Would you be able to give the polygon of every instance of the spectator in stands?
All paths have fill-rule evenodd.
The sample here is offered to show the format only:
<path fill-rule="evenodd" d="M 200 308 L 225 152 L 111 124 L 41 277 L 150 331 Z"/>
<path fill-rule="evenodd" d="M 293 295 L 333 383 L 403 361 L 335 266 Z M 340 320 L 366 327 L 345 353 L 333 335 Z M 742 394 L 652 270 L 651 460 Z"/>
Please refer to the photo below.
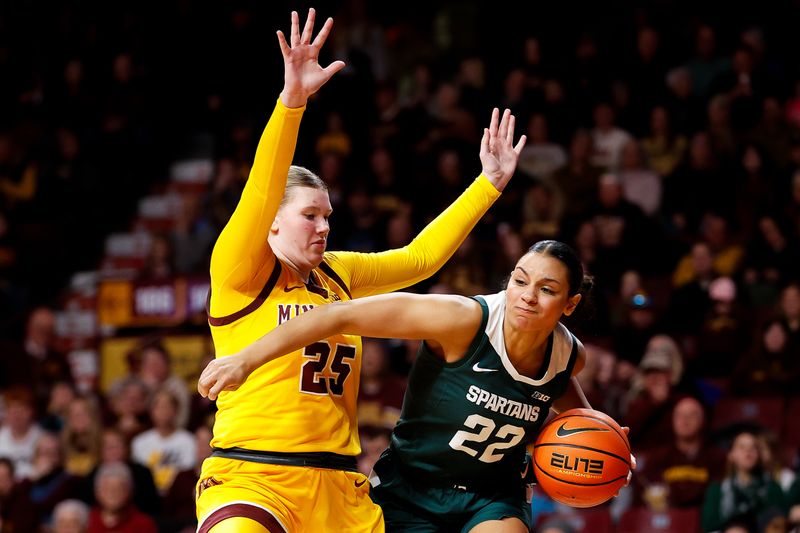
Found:
<path fill-rule="evenodd" d="M 778 313 L 779 318 L 788 334 L 788 339 L 787 348 L 789 352 L 795 354 L 800 353 L 800 283 L 796 282 L 791 282 L 783 288 L 781 292 Z"/>
<path fill-rule="evenodd" d="M 778 176 L 773 164 L 764 150 L 758 145 L 754 143 L 748 143 L 741 149 L 734 183 L 735 191 L 735 214 L 733 218 L 746 237 L 755 227 L 760 214 L 767 213 L 772 214 L 776 212 L 779 205 L 778 198 L 783 192 L 778 185 Z"/>
<path fill-rule="evenodd" d="M 14 465 L 12 461 L 4 457 L 0 457 L 0 531 L 13 530 L 13 525 L 10 521 L 10 512 L 15 506 L 19 497 L 20 493 L 17 489 L 17 484 L 14 472 Z"/>
<path fill-rule="evenodd" d="M 655 171 L 651 169 L 645 161 L 642 148 L 637 140 L 632 139 L 623 146 L 620 159 L 619 177 L 622 183 L 623 197 L 628 201 L 637 206 L 649 217 L 654 217 L 660 212 L 662 192 L 662 179 Z"/>
<path fill-rule="evenodd" d="M 596 200 L 600 177 L 602 173 L 602 169 L 594 165 L 591 161 L 591 156 L 593 152 L 593 142 L 591 134 L 587 130 L 579 129 L 573 133 L 569 147 L 569 159 L 567 165 L 555 172 L 553 180 L 563 188 L 565 199 L 566 214 L 570 216 L 581 216 Z"/>
<path fill-rule="evenodd" d="M 789 394 L 793 392 L 800 377 L 800 364 L 796 352 L 791 352 L 788 347 L 789 337 L 784 324 L 778 320 L 770 320 L 756 333 L 757 341 L 755 348 L 745 353 L 733 375 L 731 386 L 733 392 L 738 395 L 761 395 L 770 396 L 780 393 Z"/>
<path fill-rule="evenodd" d="M 169 489 L 162 499 L 163 511 L 157 520 L 160 531 L 173 531 L 183 533 L 190 533 L 195 531 L 197 524 L 195 512 L 195 488 L 199 479 L 201 463 L 211 454 L 210 442 L 213 434 L 208 426 L 199 426 L 194 433 L 196 444 L 196 459 L 195 464 L 192 468 L 183 470 L 178 473 Z"/>
<path fill-rule="evenodd" d="M 593 116 L 595 126 L 592 131 L 592 138 L 593 150 L 591 158 L 592 164 L 607 171 L 617 171 L 623 146 L 632 139 L 631 135 L 626 131 L 616 126 L 613 107 L 607 102 L 600 102 L 594 107 Z"/>
<path fill-rule="evenodd" d="M 542 113 L 534 113 L 531 117 L 528 124 L 528 142 L 521 152 L 517 168 L 530 176 L 546 182 L 552 182 L 552 175 L 567 163 L 567 154 L 563 147 L 556 143 L 550 141 L 548 130 L 548 122 L 546 116 Z"/>
<path fill-rule="evenodd" d="M 701 241 L 707 245 L 712 255 L 713 270 L 720 275 L 727 276 L 733 276 L 738 272 L 745 250 L 731 238 L 728 221 L 721 215 L 713 211 L 705 211 L 702 216 L 700 228 Z M 709 275 L 704 265 L 698 265 L 696 259 L 693 255 L 688 254 L 681 258 L 673 273 L 673 282 L 675 286 L 679 287 L 696 279 Z"/>
<path fill-rule="evenodd" d="M 700 328 L 696 337 L 696 350 L 688 356 L 691 374 L 698 378 L 729 378 L 732 369 L 737 367 L 744 352 L 751 344 L 750 331 L 747 326 L 750 322 L 750 318 L 737 297 L 738 290 L 732 278 L 722 276 L 712 281 L 709 285 L 708 294 L 712 305 Z"/>
<path fill-rule="evenodd" d="M 44 412 L 47 405 L 50 391 L 54 384 L 65 379 L 71 380 L 71 372 L 63 354 L 58 351 L 54 345 L 55 333 L 55 313 L 51 308 L 42 306 L 34 309 L 28 316 L 22 341 L 18 343 L 9 343 L 3 346 L 3 362 L 4 370 L 0 379 L 7 385 L 19 384 L 34 388 L 34 406 L 38 412 Z"/>
<path fill-rule="evenodd" d="M 694 275 L 692 280 L 679 285 L 673 280 L 674 289 L 670 296 L 670 302 L 666 314 L 667 329 L 676 334 L 689 335 L 696 333 L 700 328 L 705 317 L 710 310 L 712 305 L 708 292 L 708 287 L 713 279 L 717 277 L 713 261 L 713 255 L 708 244 L 701 241 L 692 246 L 689 257 Z"/>
<path fill-rule="evenodd" d="M 778 484 L 787 496 L 789 495 L 791 488 L 796 478 L 796 474 L 792 469 L 785 465 L 784 459 L 785 455 L 785 450 L 783 444 L 773 432 L 768 430 L 757 435 L 757 440 L 765 472 L 769 474 L 774 481 Z"/>
<path fill-rule="evenodd" d="M 33 461 L 36 445 L 43 431 L 35 422 L 35 409 L 33 396 L 28 387 L 16 386 L 7 390 L 5 394 L 5 418 L 0 429 L 0 457 L 8 458 L 13 462 L 15 475 L 19 481 L 30 476 L 33 470 Z"/>
<path fill-rule="evenodd" d="M 564 208 L 564 199 L 557 185 L 552 182 L 534 181 L 526 190 L 523 195 L 521 236 L 528 242 L 535 242 L 539 240 L 554 239 L 560 235 Z"/>
<path fill-rule="evenodd" d="M 624 314 L 621 318 L 621 322 L 615 329 L 613 337 L 614 350 L 620 361 L 635 367 L 639 364 L 651 339 L 659 332 L 661 328 L 658 322 L 658 315 L 653 298 L 646 291 L 637 291 L 632 294 L 625 303 Z"/>
<path fill-rule="evenodd" d="M 647 452 L 673 439 L 672 422 L 672 411 L 682 395 L 674 386 L 680 380 L 681 367 L 678 362 L 679 357 L 663 343 L 649 346 L 639 365 L 639 374 L 640 386 L 634 386 L 634 394 L 623 419 L 630 428 L 631 445 L 635 450 Z"/>
<path fill-rule="evenodd" d="M 69 407 L 71 403 L 75 398 L 76 394 L 74 387 L 71 383 L 65 381 L 61 381 L 54 384 L 51 390 L 45 414 L 40 418 L 39 423 L 43 429 L 56 433 L 60 433 L 66 422 Z"/>
<path fill-rule="evenodd" d="M 130 439 L 148 428 L 150 424 L 148 410 L 150 392 L 147 386 L 139 377 L 132 375 L 120 380 L 112 385 L 109 395 L 109 401 L 110 411 L 109 416 L 110 420 L 108 425 L 115 428 L 124 434 L 126 439 Z"/>
<path fill-rule="evenodd" d="M 116 429 L 108 428 L 103 431 L 101 456 L 100 463 L 85 477 L 81 498 L 91 505 L 95 504 L 94 488 L 98 470 L 101 465 L 113 463 L 122 463 L 126 465 L 131 473 L 133 485 L 133 502 L 138 509 L 150 515 L 154 515 L 161 510 L 160 497 L 154 483 L 153 477 L 148 467 L 131 460 L 128 440 L 123 433 Z"/>
<path fill-rule="evenodd" d="M 131 446 L 132 458 L 139 463 L 149 467 L 158 490 L 162 495 L 168 491 L 179 471 L 194 468 L 196 459 L 196 441 L 194 436 L 186 430 L 177 426 L 177 415 L 179 404 L 171 390 L 165 389 L 160 389 L 154 393 L 151 403 L 150 416 L 153 424 L 153 428 L 138 435 L 133 439 Z"/>
<path fill-rule="evenodd" d="M 211 248 L 217 236 L 217 231 L 209 217 L 204 213 L 200 195 L 194 192 L 188 192 L 180 194 L 181 207 L 176 216 L 170 234 L 174 256 L 175 271 L 179 274 L 194 274 L 207 271 Z"/>
<path fill-rule="evenodd" d="M 764 470 L 755 435 L 749 432 L 741 432 L 733 440 L 728 456 L 728 473 L 722 481 L 710 485 L 706 493 L 702 516 L 703 528 L 707 531 L 717 530 L 733 519 L 741 519 L 753 522 L 758 514 L 772 506 L 786 510 L 785 497 L 779 485 L 772 480 Z"/>
<path fill-rule="evenodd" d="M 150 247 L 144 259 L 144 264 L 139 274 L 140 279 L 144 281 L 155 282 L 161 282 L 170 280 L 176 274 L 175 259 L 175 252 L 172 240 L 165 234 L 158 233 L 151 236 Z"/>
<path fill-rule="evenodd" d="M 756 531 L 759 533 L 788 533 L 788 520 L 785 512 L 779 508 L 775 507 L 771 507 L 758 514 L 756 522 Z"/>
<path fill-rule="evenodd" d="M 606 173 L 600 177 L 595 203 L 589 208 L 588 213 L 596 229 L 599 256 L 593 274 L 602 278 L 607 286 L 616 286 L 626 265 L 630 268 L 641 268 L 651 263 L 653 257 L 648 257 L 650 250 L 654 248 L 656 243 L 652 235 L 648 239 L 648 220 L 641 208 L 624 198 L 622 182 L 618 174 Z"/>
<path fill-rule="evenodd" d="M 53 522 L 52 533 L 87 533 L 90 509 L 85 503 L 75 499 L 66 499 L 56 505 L 53 512 Z"/>
<path fill-rule="evenodd" d="M 81 396 L 74 399 L 69 405 L 65 425 L 61 433 L 61 439 L 64 447 L 65 459 L 65 467 L 68 472 L 76 476 L 85 476 L 94 469 L 100 458 L 102 434 L 102 423 L 96 399 L 90 396 Z"/>
<path fill-rule="evenodd" d="M 362 352 L 361 381 L 358 398 L 358 421 L 360 430 L 368 427 L 392 430 L 399 417 L 406 385 L 389 371 L 389 356 L 385 340 L 365 338 L 362 341 Z"/>
<path fill-rule="evenodd" d="M 650 130 L 649 135 L 642 139 L 642 148 L 651 169 L 655 171 L 662 179 L 672 174 L 678 165 L 683 159 L 688 143 L 686 137 L 676 132 L 672 126 L 668 109 L 660 104 L 652 108 L 650 116 Z"/>
<path fill-rule="evenodd" d="M 94 490 L 97 505 L 90 510 L 88 533 L 157 533 L 157 528 L 153 519 L 139 511 L 132 502 L 133 480 L 129 469 L 124 463 L 108 463 L 100 466 L 97 473 Z"/>
<path fill-rule="evenodd" d="M 662 492 L 666 490 L 666 505 L 671 508 L 700 508 L 703 504 L 705 493 L 710 483 L 721 480 L 724 474 L 725 464 L 725 453 L 707 439 L 704 409 L 698 400 L 692 397 L 686 397 L 677 401 L 672 411 L 672 431 L 674 438 L 669 442 L 653 449 L 643 462 L 643 466 L 634 478 L 635 489 L 635 504 L 651 503 L 651 487 L 659 487 Z"/>
<path fill-rule="evenodd" d="M 789 281 L 800 269 L 800 248 L 797 241 L 797 236 L 786 223 L 774 215 L 769 214 L 758 217 L 753 231 L 751 240 L 747 248 L 743 262 L 743 280 L 752 304 L 760 309 L 771 308 L 778 300 L 779 287 Z"/>
<path fill-rule="evenodd" d="M 627 390 L 622 388 L 614 379 L 614 375 L 617 358 L 614 353 L 599 345 L 586 343 L 586 365 L 577 377 L 583 391 L 590 405 L 616 419 L 621 418 L 621 408 L 623 397 Z"/>
<path fill-rule="evenodd" d="M 357 459 L 357 470 L 365 475 L 370 475 L 375 464 L 378 460 L 383 452 L 389 447 L 391 435 L 391 429 L 367 426 L 359 428 L 359 433 L 361 449 L 361 453 Z"/>
<path fill-rule="evenodd" d="M 712 149 L 710 136 L 705 132 L 699 132 L 691 138 L 688 151 L 684 160 L 664 182 L 663 211 L 672 230 L 683 236 L 691 234 L 698 227 L 703 211 L 710 208 L 718 207 L 727 208 L 730 204 L 720 198 L 722 191 L 728 190 L 725 175 Z"/>
<path fill-rule="evenodd" d="M 62 500 L 77 496 L 79 480 L 64 469 L 64 452 L 59 439 L 57 435 L 44 432 L 36 443 L 32 466 L 32 470 L 29 478 L 21 481 L 18 487 L 19 496 L 10 512 L 10 520 L 17 531 L 35 531 L 38 526 L 48 523 L 55 505 Z"/>
<path fill-rule="evenodd" d="M 165 345 L 159 339 L 144 342 L 139 352 L 140 364 L 137 375 L 145 385 L 149 388 L 151 397 L 158 389 L 168 389 L 178 402 L 177 421 L 177 427 L 185 428 L 189 418 L 189 407 L 190 401 L 189 392 L 185 381 L 172 372 L 170 355 Z"/>

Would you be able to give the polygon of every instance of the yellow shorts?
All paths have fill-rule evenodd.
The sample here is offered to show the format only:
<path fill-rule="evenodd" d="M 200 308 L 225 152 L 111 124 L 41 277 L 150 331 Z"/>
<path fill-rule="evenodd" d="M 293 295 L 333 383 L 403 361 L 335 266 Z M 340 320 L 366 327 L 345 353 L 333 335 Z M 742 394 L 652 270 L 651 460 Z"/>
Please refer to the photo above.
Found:
<path fill-rule="evenodd" d="M 383 511 L 369 497 L 370 486 L 367 477 L 360 473 L 329 469 L 265 464 L 217 457 L 205 459 L 197 488 L 196 510 L 199 525 L 198 532 L 203 533 L 225 518 L 236 516 L 250 518 L 260 523 L 273 533 L 338 531 L 384 533 Z"/>

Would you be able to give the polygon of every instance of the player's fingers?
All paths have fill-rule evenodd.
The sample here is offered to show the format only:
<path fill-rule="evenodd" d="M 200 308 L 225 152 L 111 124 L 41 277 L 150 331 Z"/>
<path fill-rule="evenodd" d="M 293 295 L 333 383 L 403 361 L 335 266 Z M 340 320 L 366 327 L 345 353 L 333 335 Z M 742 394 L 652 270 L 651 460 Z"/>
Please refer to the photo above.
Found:
<path fill-rule="evenodd" d="M 507 134 L 505 139 L 509 145 L 513 144 L 513 140 L 515 128 L 515 118 L 514 114 L 509 116 L 509 121 Z"/>
<path fill-rule="evenodd" d="M 621 428 L 626 435 L 628 435 L 630 431 L 630 428 L 626 426 L 621 427 Z"/>
<path fill-rule="evenodd" d="M 310 44 L 311 40 L 315 18 L 315 11 L 313 7 L 309 9 L 308 16 L 304 27 L 300 42 L 303 44 Z"/>
<path fill-rule="evenodd" d="M 278 30 L 277 35 L 281 52 L 285 59 L 290 52 L 290 48 L 288 44 L 282 31 Z"/>
<path fill-rule="evenodd" d="M 636 457 L 632 454 L 631 453 L 630 460 L 631 470 L 636 470 L 637 466 L 637 462 Z"/>
<path fill-rule="evenodd" d="M 325 22 L 319 33 L 313 42 L 313 46 L 318 47 L 322 47 L 328 36 L 332 28 L 333 24 L 333 19 L 329 17 Z"/>
<path fill-rule="evenodd" d="M 488 128 L 484 128 L 483 134 L 480 143 L 480 148 L 479 153 L 481 158 L 482 157 L 490 152 L 489 143 L 490 134 Z"/>
<path fill-rule="evenodd" d="M 223 389 L 222 385 L 220 381 L 216 383 L 209 389 L 208 398 L 209 399 L 213 401 L 217 400 L 219 393 Z"/>
<path fill-rule="evenodd" d="M 499 128 L 497 134 L 499 139 L 505 139 L 507 136 L 509 122 L 510 110 L 506 108 L 503 113 L 502 118 L 500 121 Z"/>
<path fill-rule="evenodd" d="M 299 19 L 299 17 L 296 11 L 292 11 L 291 16 L 292 21 L 290 38 L 291 46 L 294 47 L 300 44 Z"/>
<path fill-rule="evenodd" d="M 514 148 L 514 152 L 515 152 L 517 156 L 519 156 L 526 143 L 527 139 L 526 135 L 522 135 L 517 144 Z"/>
<path fill-rule="evenodd" d="M 490 136 L 495 136 L 497 135 L 499 119 L 499 109 L 494 107 L 492 114 L 490 122 L 489 133 L 490 131 Z"/>
<path fill-rule="evenodd" d="M 342 61 L 335 61 L 323 70 L 326 74 L 328 79 L 336 73 L 341 70 L 345 67 L 345 63 Z"/>

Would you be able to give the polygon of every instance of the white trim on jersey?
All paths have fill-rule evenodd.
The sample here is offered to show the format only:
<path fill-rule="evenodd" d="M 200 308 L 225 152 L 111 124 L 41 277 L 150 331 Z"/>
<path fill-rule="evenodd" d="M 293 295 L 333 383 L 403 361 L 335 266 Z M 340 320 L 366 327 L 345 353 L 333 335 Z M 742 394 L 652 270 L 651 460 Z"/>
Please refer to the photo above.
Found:
<path fill-rule="evenodd" d="M 565 326 L 559 322 L 554 332 L 551 355 L 548 368 L 541 380 L 536 380 L 520 374 L 514 367 L 507 354 L 504 341 L 503 330 L 503 324 L 505 309 L 505 290 L 495 294 L 483 296 L 488 308 L 488 318 L 485 333 L 489 339 L 492 346 L 499 356 L 503 365 L 510 376 L 517 381 L 531 385 L 538 386 L 548 383 L 559 373 L 567 369 L 573 346 L 573 336 Z"/>

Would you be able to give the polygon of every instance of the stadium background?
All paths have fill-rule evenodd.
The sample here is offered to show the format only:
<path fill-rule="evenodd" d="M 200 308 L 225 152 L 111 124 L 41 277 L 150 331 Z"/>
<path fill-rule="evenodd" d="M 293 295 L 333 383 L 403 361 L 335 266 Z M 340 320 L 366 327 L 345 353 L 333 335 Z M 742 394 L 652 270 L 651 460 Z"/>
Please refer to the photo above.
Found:
<path fill-rule="evenodd" d="M 773 460 L 788 493 L 797 463 L 800 365 L 800 52 L 794 39 L 800 4 L 788 1 L 732 8 L 721 2 L 409 2 L 394 4 L 353 1 L 315 4 L 320 16 L 336 18 L 322 61 L 344 59 L 349 65 L 311 100 L 303 120 L 295 161 L 315 171 L 330 185 L 334 210 L 329 249 L 379 250 L 404 244 L 480 172 L 476 142 L 493 106 L 510 108 L 517 116 L 517 134 L 529 133 L 528 146 L 509 188 L 446 267 L 414 291 L 494 292 L 522 250 L 540 238 L 558 238 L 575 246 L 597 283 L 589 311 L 571 325 L 589 347 L 590 363 L 582 378 L 592 404 L 631 426 L 636 451 L 644 459 L 672 437 L 670 408 L 686 394 L 700 399 L 706 411 L 709 440 L 724 448 L 738 430 L 752 426 L 774 442 Z M 89 6 L 79 2 L 10 2 L 0 8 L 0 383 L 8 406 L 31 393 L 35 419 L 60 436 L 64 454 L 87 452 L 69 439 L 69 403 L 88 398 L 102 415 L 101 426 L 116 427 L 121 383 L 140 377 L 143 352 L 155 346 L 172 361 L 167 376 L 155 377 L 157 386 L 177 376 L 191 396 L 197 375 L 212 353 L 205 318 L 209 249 L 237 202 L 258 138 L 282 84 L 282 65 L 274 30 L 287 30 L 290 10 L 306 11 L 308 2 L 207 2 L 183 1 Z M 362 423 L 367 449 L 379 449 L 394 419 L 414 345 L 371 342 Z M 644 483 L 605 512 L 615 523 L 647 503 Z M 188 431 L 207 425 L 214 408 L 190 396 Z M 0 498 L 0 513 L 9 525 L 11 501 L 28 501 L 22 479 Z M 648 387 L 659 372 L 670 377 L 667 396 Z M 71 393 L 54 402 L 57 382 Z M 153 511 L 164 531 L 178 528 Z M 47 521 L 52 502 L 39 513 Z"/>

